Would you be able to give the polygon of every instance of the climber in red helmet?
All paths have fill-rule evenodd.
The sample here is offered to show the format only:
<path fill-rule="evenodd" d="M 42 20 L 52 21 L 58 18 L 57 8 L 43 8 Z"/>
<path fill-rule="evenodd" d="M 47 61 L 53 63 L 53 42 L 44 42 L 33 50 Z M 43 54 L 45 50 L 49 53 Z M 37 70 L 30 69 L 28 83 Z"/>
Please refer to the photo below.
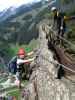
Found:
<path fill-rule="evenodd" d="M 16 74 L 17 78 L 19 81 L 19 88 L 21 88 L 21 83 L 23 72 L 25 72 L 24 74 L 25 76 L 23 77 L 25 77 L 27 73 L 26 74 L 27 69 L 29 69 L 26 67 L 29 67 L 24 65 L 31 63 L 30 62 L 34 61 L 35 58 L 27 59 L 26 58 L 27 55 L 32 55 L 33 53 L 33 51 L 27 54 L 26 53 L 24 49 L 22 48 L 20 48 L 17 55 L 18 55 L 17 60 L 17 70 Z"/>

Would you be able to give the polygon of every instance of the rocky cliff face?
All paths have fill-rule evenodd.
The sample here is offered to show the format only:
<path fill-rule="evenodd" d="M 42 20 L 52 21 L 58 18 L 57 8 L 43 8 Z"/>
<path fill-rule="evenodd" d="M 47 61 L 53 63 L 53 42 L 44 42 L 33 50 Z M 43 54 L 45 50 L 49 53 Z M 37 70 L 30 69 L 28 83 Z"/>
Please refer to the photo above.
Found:
<path fill-rule="evenodd" d="M 54 61 L 53 55 L 54 57 L 54 55 L 52 51 L 48 50 L 46 37 L 44 31 L 42 29 L 42 24 L 39 29 L 39 39 L 40 43 L 39 43 L 40 45 L 38 49 L 37 55 L 38 55 L 36 60 L 35 61 L 35 66 L 32 74 L 30 80 L 29 84 L 27 86 L 24 91 L 25 91 L 25 95 L 23 96 L 22 100 L 24 99 L 25 100 L 75 100 L 73 96 L 75 96 L 71 94 L 70 87 L 69 88 L 70 84 L 67 85 L 66 83 L 70 83 L 71 82 L 63 81 L 65 79 L 60 80 L 56 79 L 55 78 L 57 74 L 57 70 L 56 65 L 53 64 L 49 62 L 49 60 L 52 61 Z M 26 94 L 27 93 L 29 94 Z"/>

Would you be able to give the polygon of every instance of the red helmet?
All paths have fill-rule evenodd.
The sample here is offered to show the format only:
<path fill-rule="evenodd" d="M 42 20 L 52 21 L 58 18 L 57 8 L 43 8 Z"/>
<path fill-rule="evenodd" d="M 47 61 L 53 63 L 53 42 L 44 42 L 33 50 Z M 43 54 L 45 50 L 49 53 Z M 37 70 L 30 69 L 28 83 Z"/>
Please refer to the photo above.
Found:
<path fill-rule="evenodd" d="M 25 50 L 22 48 L 20 48 L 18 52 L 18 55 L 26 55 Z"/>

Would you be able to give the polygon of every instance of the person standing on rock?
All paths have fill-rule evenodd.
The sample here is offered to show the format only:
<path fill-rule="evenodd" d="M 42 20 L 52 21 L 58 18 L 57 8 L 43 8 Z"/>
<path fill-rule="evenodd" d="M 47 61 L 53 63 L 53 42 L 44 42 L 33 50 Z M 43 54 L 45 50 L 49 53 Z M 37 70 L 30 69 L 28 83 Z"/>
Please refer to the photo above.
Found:
<path fill-rule="evenodd" d="M 53 19 L 54 21 L 53 22 L 53 26 L 56 27 L 58 35 L 57 33 L 57 40 L 59 40 L 59 36 L 65 37 L 64 36 L 64 35 L 66 28 L 66 22 L 67 18 L 64 13 L 59 11 L 56 7 L 52 7 L 51 10 L 53 13 L 53 17 L 54 15 Z"/>
<path fill-rule="evenodd" d="M 25 65 L 28 64 L 33 61 L 34 61 L 35 57 L 30 59 L 27 59 L 26 61 L 25 57 L 26 57 L 26 53 L 24 49 L 22 48 L 20 48 L 18 52 L 17 63 L 17 69 L 16 76 L 19 82 L 19 88 L 21 88 L 21 84 L 23 72 L 24 72 L 24 77 L 26 77 L 27 72 L 28 68 L 26 67 L 29 67 Z M 28 55 L 30 55 L 34 53 L 32 52 L 31 52 L 27 54 Z"/>

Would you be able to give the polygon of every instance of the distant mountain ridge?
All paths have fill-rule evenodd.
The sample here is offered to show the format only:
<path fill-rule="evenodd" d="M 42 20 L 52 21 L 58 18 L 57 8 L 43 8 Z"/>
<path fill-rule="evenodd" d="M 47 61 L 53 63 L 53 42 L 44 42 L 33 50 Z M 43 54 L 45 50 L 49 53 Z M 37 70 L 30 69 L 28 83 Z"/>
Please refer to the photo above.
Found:
<path fill-rule="evenodd" d="M 2 13 L 1 12 L 0 19 L 0 35 L 4 42 L 5 41 L 12 43 L 18 43 L 16 42 L 21 43 L 28 43 L 33 39 L 37 38 L 38 33 L 37 30 L 36 26 L 40 21 L 43 17 L 46 12 L 47 14 L 48 10 L 45 12 L 45 10 L 42 11 L 38 13 L 38 12 L 41 8 L 43 5 L 47 4 L 49 3 L 47 1 L 43 3 L 42 1 L 35 3 L 26 5 L 22 5 L 18 8 L 14 8 L 12 7 L 8 9 Z"/>
<path fill-rule="evenodd" d="M 7 9 L 3 10 L 4 11 L 0 13 L 0 22 L 2 22 L 6 20 L 6 19 L 10 19 L 15 17 L 19 15 L 20 13 L 20 15 L 27 12 L 33 10 L 31 9 L 40 8 L 42 6 L 43 2 L 42 0 L 38 1 L 40 2 L 34 2 L 30 4 L 24 4 L 18 7 L 11 7 Z M 48 0 L 44 0 L 45 4 L 47 1 Z M 10 17 L 12 18 L 9 18 Z"/>

